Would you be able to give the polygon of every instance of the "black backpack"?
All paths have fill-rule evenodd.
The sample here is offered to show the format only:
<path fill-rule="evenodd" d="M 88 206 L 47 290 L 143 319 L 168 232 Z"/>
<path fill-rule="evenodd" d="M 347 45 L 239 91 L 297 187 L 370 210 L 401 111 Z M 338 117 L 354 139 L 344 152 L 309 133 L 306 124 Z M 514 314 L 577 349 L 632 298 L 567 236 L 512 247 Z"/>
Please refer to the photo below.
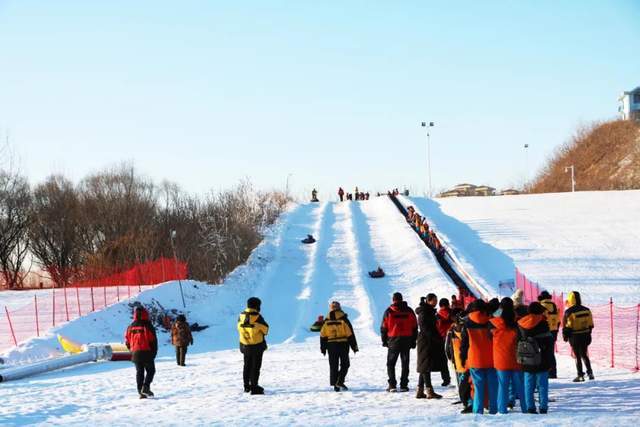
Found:
<path fill-rule="evenodd" d="M 530 337 L 532 336 L 527 337 L 521 329 L 519 332 L 519 337 L 516 354 L 517 362 L 524 367 L 536 368 L 542 363 L 542 351 L 536 339 L 538 336 Z"/>

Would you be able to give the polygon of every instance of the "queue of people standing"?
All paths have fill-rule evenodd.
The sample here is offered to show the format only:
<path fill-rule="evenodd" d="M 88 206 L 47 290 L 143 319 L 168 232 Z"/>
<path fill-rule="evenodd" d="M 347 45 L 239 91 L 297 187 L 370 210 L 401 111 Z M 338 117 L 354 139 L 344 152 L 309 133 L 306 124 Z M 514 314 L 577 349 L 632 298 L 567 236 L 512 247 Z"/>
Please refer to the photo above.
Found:
<path fill-rule="evenodd" d="M 512 298 L 494 299 L 490 301 L 474 300 L 465 309 L 456 297 L 439 299 L 432 292 L 422 299 L 414 312 L 399 292 L 393 293 L 391 305 L 384 312 L 380 328 L 381 344 L 387 348 L 387 392 L 409 392 L 410 360 L 411 350 L 417 348 L 416 370 L 419 375 L 415 398 L 420 399 L 439 399 L 443 397 L 434 391 L 431 375 L 434 371 L 441 374 L 443 388 L 450 385 L 451 379 L 447 359 L 453 364 L 460 403 L 464 406 L 461 412 L 482 414 L 486 408 L 490 414 L 507 414 L 518 402 L 521 413 L 548 413 L 549 393 L 549 378 L 557 378 L 554 347 L 561 324 L 563 339 L 569 342 L 576 356 L 577 376 L 573 382 L 584 382 L 583 360 L 590 380 L 594 378 L 587 352 L 594 323 L 590 310 L 582 305 L 579 292 L 570 292 L 562 323 L 549 294 L 542 291 L 538 301 L 524 306 L 521 291 L 516 291 Z M 349 390 L 345 383 L 350 365 L 349 350 L 355 353 L 359 351 L 354 329 L 338 301 L 331 301 L 328 315 L 317 320 L 313 327 L 320 332 L 320 351 L 329 358 L 329 382 L 334 391 L 339 392 Z M 270 328 L 260 314 L 261 301 L 254 296 L 247 301 L 247 309 L 241 313 L 237 325 L 240 341 L 240 349 L 244 356 L 244 391 L 253 394 L 264 394 L 264 389 L 258 385 L 263 353 L 267 347 L 265 338 Z M 399 358 L 401 363 L 400 381 L 396 376 L 396 366 Z M 536 390 L 538 394 L 538 406 L 535 397 Z"/>

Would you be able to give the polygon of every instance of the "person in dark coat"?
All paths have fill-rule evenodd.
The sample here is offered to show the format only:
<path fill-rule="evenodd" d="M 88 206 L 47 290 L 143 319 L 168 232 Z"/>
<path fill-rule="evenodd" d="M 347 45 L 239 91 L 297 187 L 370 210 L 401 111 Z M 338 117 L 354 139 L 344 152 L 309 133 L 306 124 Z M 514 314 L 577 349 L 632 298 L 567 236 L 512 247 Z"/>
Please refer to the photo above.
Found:
<path fill-rule="evenodd" d="M 131 351 L 132 357 L 131 361 L 135 364 L 136 370 L 136 378 L 138 394 L 141 399 L 154 396 L 154 393 L 149 389 L 156 372 L 155 361 L 158 349 L 158 343 L 155 329 L 149 319 L 149 314 L 143 306 L 139 306 L 134 309 L 133 321 L 128 327 L 125 334 L 125 345 Z"/>
<path fill-rule="evenodd" d="M 440 334 L 437 327 L 437 313 L 435 307 L 429 303 L 429 296 L 433 296 L 437 301 L 436 295 L 431 294 L 426 298 L 421 298 L 420 306 L 416 308 L 419 330 L 417 340 L 417 372 L 420 374 L 416 398 L 440 399 L 442 396 L 434 392 L 431 380 L 431 372 L 443 372 L 447 365 L 444 349 L 444 339 Z"/>
<path fill-rule="evenodd" d="M 186 321 L 186 317 L 182 314 L 177 316 L 176 320 L 172 326 L 171 333 L 172 344 L 175 346 L 176 352 L 176 361 L 178 366 L 185 366 L 185 362 L 188 346 L 193 344 L 193 339 L 189 325 Z"/>
<path fill-rule="evenodd" d="M 528 314 L 518 321 L 518 325 L 521 336 L 521 339 L 533 338 L 540 350 L 540 363 L 534 366 L 523 364 L 522 368 L 524 372 L 524 393 L 527 412 L 533 414 L 537 413 L 535 403 L 534 393 L 536 388 L 539 390 L 539 409 L 541 414 L 546 414 L 548 410 L 548 396 L 549 370 L 553 367 L 554 355 L 553 337 L 549 329 L 549 326 L 544 315 L 545 311 L 544 307 L 538 302 L 532 302 L 528 308 Z"/>
<path fill-rule="evenodd" d="M 397 384 L 395 372 L 395 367 L 399 357 L 401 360 L 401 369 L 400 392 L 409 392 L 408 386 L 409 378 L 410 350 L 416 347 L 417 331 L 417 320 L 414 312 L 403 299 L 402 294 L 396 291 L 392 298 L 393 302 L 389 308 L 384 313 L 381 326 L 381 337 L 383 347 L 388 347 L 387 358 L 387 362 L 388 384 L 387 391 L 392 392 L 397 392 Z"/>

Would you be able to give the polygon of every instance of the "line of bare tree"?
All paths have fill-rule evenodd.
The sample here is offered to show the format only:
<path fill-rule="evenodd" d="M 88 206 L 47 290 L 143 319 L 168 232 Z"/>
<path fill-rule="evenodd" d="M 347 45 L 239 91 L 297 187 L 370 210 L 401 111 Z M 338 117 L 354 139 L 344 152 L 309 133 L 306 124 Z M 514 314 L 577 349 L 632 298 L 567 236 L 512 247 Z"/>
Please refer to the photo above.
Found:
<path fill-rule="evenodd" d="M 248 181 L 243 181 L 233 188 L 201 197 L 189 194 L 173 183 L 165 182 L 158 184 L 138 174 L 132 165 L 121 165 L 88 176 L 76 185 L 62 175 L 53 175 L 31 188 L 26 178 L 15 172 L 0 169 L 0 265 L 2 286 L 11 289 L 22 288 L 30 259 L 47 273 L 56 286 L 64 286 L 76 281 L 121 270 L 134 264 L 174 255 L 169 235 L 175 230 L 175 248 L 179 259 L 188 262 L 190 278 L 218 284 L 224 276 L 246 260 L 253 249 L 260 243 L 265 227 L 273 223 L 286 207 L 287 199 L 284 193 L 256 191 Z"/>

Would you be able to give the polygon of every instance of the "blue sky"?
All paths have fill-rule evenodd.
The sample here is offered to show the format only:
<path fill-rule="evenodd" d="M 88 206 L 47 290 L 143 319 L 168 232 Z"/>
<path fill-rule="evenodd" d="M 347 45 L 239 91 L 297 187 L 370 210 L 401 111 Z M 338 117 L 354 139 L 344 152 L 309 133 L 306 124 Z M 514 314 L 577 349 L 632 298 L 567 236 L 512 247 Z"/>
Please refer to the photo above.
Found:
<path fill-rule="evenodd" d="M 7 134 L 24 171 L 34 183 L 53 173 L 65 173 L 76 181 L 89 173 L 122 161 L 133 161 L 141 172 L 157 180 L 170 179 L 192 193 L 227 187 L 247 176 L 260 188 L 283 188 L 289 173 L 293 190 L 299 194 L 316 186 L 324 197 L 332 196 L 337 185 L 378 190 L 407 185 L 417 192 L 425 191 L 427 180 L 426 139 L 421 120 L 432 120 L 432 168 L 434 190 L 462 182 L 484 183 L 500 188 L 523 183 L 527 161 L 531 177 L 547 156 L 581 124 L 615 117 L 619 93 L 640 85 L 640 1 L 467 1 L 445 2 L 413 1 L 180 1 L 0 1 L 0 133 Z M 531 146 L 526 161 L 523 144 Z"/>

